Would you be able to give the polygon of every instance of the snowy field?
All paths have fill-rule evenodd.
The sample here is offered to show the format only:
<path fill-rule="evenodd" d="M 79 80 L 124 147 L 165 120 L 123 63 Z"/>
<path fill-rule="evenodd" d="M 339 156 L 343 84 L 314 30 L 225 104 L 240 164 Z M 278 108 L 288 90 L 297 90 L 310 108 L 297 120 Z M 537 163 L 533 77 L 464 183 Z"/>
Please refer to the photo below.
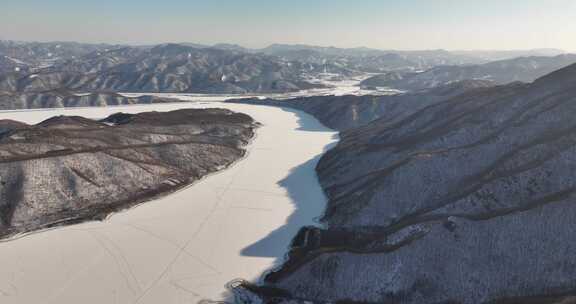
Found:
<path fill-rule="evenodd" d="M 248 114 L 263 124 L 250 146 L 248 155 L 229 169 L 207 177 L 201 181 L 179 192 L 112 216 L 104 222 L 93 222 L 36 233 L 0 244 L 0 304 L 56 303 L 60 304 L 147 303 L 195 303 L 203 299 L 222 300 L 227 298 L 225 284 L 237 277 L 257 281 L 262 273 L 281 261 L 292 238 L 301 226 L 314 224 L 314 219 L 321 214 L 325 206 L 325 198 L 318 183 L 314 168 L 320 156 L 336 139 L 336 133 L 324 127 L 309 115 L 300 112 L 273 107 L 205 102 L 186 102 L 174 104 L 0 112 L 0 118 L 36 123 L 55 115 L 78 115 L 94 118 L 102 118 L 117 112 L 169 111 L 182 108 L 221 107 Z M 182 99 L 197 99 L 191 95 Z"/>
<path fill-rule="evenodd" d="M 296 92 L 286 93 L 252 94 L 239 94 L 235 95 L 215 94 L 175 94 L 181 96 L 186 96 L 196 101 L 219 101 L 242 98 L 270 98 L 282 100 L 287 99 L 300 97 L 323 96 L 335 95 L 333 96 L 354 95 L 360 96 L 365 95 L 395 95 L 401 91 L 389 89 L 375 90 L 370 90 L 360 87 L 360 82 L 371 76 L 371 74 L 350 78 L 333 80 L 332 78 L 338 76 L 335 74 L 326 74 L 314 79 L 307 79 L 312 83 L 317 83 L 330 86 L 327 88 L 304 90 Z M 124 93 L 122 94 L 131 97 L 136 97 L 144 95 L 153 95 L 163 97 L 170 97 L 174 95 L 170 93 L 156 93 L 152 94 L 146 93 Z"/>

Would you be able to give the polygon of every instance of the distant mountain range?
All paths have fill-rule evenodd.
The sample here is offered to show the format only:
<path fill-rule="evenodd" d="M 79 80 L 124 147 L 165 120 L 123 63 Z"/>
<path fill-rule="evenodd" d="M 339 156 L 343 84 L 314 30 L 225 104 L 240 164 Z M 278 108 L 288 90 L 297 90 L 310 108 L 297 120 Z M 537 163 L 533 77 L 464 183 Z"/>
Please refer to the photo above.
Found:
<path fill-rule="evenodd" d="M 457 51 L 435 50 L 406 51 L 394 50 L 381 50 L 361 47 L 357 48 L 341 48 L 298 45 L 275 44 L 263 49 L 253 51 L 279 56 L 293 60 L 302 60 L 309 62 L 322 63 L 323 61 L 344 64 L 366 72 L 377 72 L 395 70 L 424 70 L 441 65 L 457 65 L 480 64 L 492 61 L 527 56 L 553 56 L 564 54 L 563 50 L 549 49 L 542 49 L 518 51 Z"/>
<path fill-rule="evenodd" d="M 54 91 L 34 92 L 18 92 L 0 91 L 0 110 L 13 110 L 26 109 L 49 108 L 74 107 L 88 107 L 142 104 L 174 102 L 179 101 L 170 99 L 151 96 L 132 97 L 128 97 L 115 93 L 110 93 L 98 92 L 82 95 L 78 95 L 66 90 L 52 90 Z"/>
<path fill-rule="evenodd" d="M 34 42 L 0 41 L 0 72 L 5 72 L 12 71 L 17 67 L 23 70 L 38 69 L 62 63 L 68 60 L 78 58 L 99 51 L 103 51 L 120 47 L 116 45 L 96 44 L 88 44 L 72 42 L 47 42 L 49 43 Z"/>
<path fill-rule="evenodd" d="M 261 50 L 258 50 L 266 54 L 273 55 L 292 60 L 301 60 L 305 62 L 323 64 L 329 64 L 339 66 L 345 66 L 352 69 L 365 72 L 376 73 L 384 71 L 397 70 L 424 70 L 439 65 L 453 65 L 483 63 L 485 60 L 470 56 L 454 54 L 443 50 L 417 51 L 388 51 L 363 48 L 344 49 L 329 47 L 320 47 L 300 45 L 287 45 L 275 44 Z"/>
<path fill-rule="evenodd" d="M 452 51 L 452 53 L 462 55 L 469 56 L 486 60 L 490 61 L 503 60 L 521 57 L 548 56 L 556 56 L 567 53 L 565 51 L 557 49 L 549 48 L 541 48 L 543 49 L 521 50 L 480 50 L 458 51 Z"/>
<path fill-rule="evenodd" d="M 173 44 L 150 47 L 125 47 L 108 50 L 98 50 L 79 57 L 61 58 L 52 65 L 45 67 L 31 65 L 25 72 L 17 71 L 0 74 L 0 90 L 29 91 L 46 91 L 63 88 L 70 90 L 84 92 L 103 91 L 126 92 L 175 92 L 220 93 L 273 92 L 287 92 L 313 88 L 322 86 L 305 81 L 308 74 L 321 71 L 322 67 L 299 62 L 284 61 L 270 56 L 217 49 L 203 49 Z"/>
<path fill-rule="evenodd" d="M 480 65 L 488 62 L 490 58 L 512 56 L 514 52 L 492 52 L 488 54 L 481 52 L 450 52 L 442 50 L 418 51 L 399 51 L 362 48 L 342 49 L 342 48 L 276 44 L 262 49 L 248 49 L 234 44 L 218 44 L 210 46 L 189 43 L 146 46 L 134 46 L 61 42 L 48 43 L 0 41 L 0 91 L 48 91 L 64 88 L 68 90 L 86 92 L 100 91 L 127 92 L 223 93 L 227 94 L 289 92 L 321 87 L 314 79 L 323 74 L 350 76 L 368 73 L 386 73 L 392 71 L 406 75 L 442 66 Z M 550 50 L 521 51 L 522 54 L 554 54 L 562 51 Z"/>
<path fill-rule="evenodd" d="M 505 84 L 517 81 L 522 82 L 531 82 L 547 74 L 572 64 L 576 63 L 576 54 L 566 54 L 553 57 L 523 57 L 505 60 L 497 61 L 479 65 L 449 66 L 437 66 L 423 72 L 390 72 L 372 77 L 363 81 L 361 85 L 369 87 L 388 87 L 401 90 L 410 91 L 414 91 L 426 89 L 447 84 L 456 81 L 479 79 L 480 80 L 492 81 L 496 84 Z"/>

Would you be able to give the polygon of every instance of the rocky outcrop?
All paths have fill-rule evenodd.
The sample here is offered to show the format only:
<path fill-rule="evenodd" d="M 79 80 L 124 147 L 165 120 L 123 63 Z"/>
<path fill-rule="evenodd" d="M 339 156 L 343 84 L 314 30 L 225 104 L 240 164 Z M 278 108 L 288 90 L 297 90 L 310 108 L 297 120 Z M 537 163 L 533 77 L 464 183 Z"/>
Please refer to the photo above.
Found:
<path fill-rule="evenodd" d="M 356 96 L 352 95 L 344 96 L 329 96 L 305 97 L 285 100 L 263 99 L 246 99 L 230 100 L 226 102 L 239 103 L 260 104 L 293 108 L 304 111 L 314 116 L 326 126 L 334 130 L 343 131 L 364 125 L 378 119 L 390 122 L 399 121 L 417 111 L 433 104 L 467 92 L 474 94 L 494 85 L 491 81 L 469 80 L 454 83 L 419 92 L 384 96 Z"/>
<path fill-rule="evenodd" d="M 0 121 L 0 221 L 0 238 L 51 227 L 104 218 L 110 213 L 127 208 L 188 185 L 211 173 L 225 168 L 242 157 L 245 152 L 243 148 L 253 136 L 256 124 L 249 116 L 220 109 L 188 109 L 164 113 L 154 112 L 135 114 L 115 114 L 102 121 L 95 121 L 80 117 L 57 116 L 32 126 L 12 121 Z"/>
<path fill-rule="evenodd" d="M 320 180 L 329 199 L 328 207 L 322 218 L 323 228 L 304 228 L 294 240 L 286 262 L 280 268 L 268 273 L 263 286 L 239 284 L 242 291 L 259 294 L 265 299 L 276 298 L 274 303 L 327 303 L 563 303 L 572 301 L 576 290 L 576 260 L 572 253 L 576 248 L 576 236 L 573 223 L 576 216 L 576 181 L 573 176 L 576 169 L 576 64 L 528 84 L 518 84 L 496 87 L 458 96 L 426 107 L 400 121 L 390 122 L 384 119 L 342 133 L 340 143 L 322 158 L 317 168 Z"/>
<path fill-rule="evenodd" d="M 407 91 L 417 91 L 447 84 L 456 81 L 476 79 L 492 81 L 496 84 L 506 84 L 518 81 L 523 82 L 532 82 L 538 78 L 557 70 L 570 65 L 576 63 L 576 55 L 572 54 L 567 54 L 554 57 L 525 57 L 492 62 L 480 65 L 456 66 L 438 66 L 430 69 L 424 72 L 417 73 L 411 72 L 393 72 L 375 76 L 367 79 L 360 84 L 364 86 L 375 87 L 387 87 Z"/>
<path fill-rule="evenodd" d="M 115 93 L 100 93 L 82 94 L 78 95 L 66 90 L 54 90 L 43 92 L 16 92 L 0 91 L 0 110 L 34 109 L 43 108 L 80 107 L 116 106 L 117 105 L 148 104 L 156 103 L 179 102 L 175 99 L 163 98 L 152 96 L 128 97 Z"/>

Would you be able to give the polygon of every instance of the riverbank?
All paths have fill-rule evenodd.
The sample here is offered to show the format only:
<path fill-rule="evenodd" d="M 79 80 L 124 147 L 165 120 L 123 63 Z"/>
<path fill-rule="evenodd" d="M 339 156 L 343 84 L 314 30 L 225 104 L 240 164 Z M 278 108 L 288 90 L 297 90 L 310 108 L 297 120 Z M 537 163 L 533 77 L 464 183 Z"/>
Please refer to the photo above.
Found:
<path fill-rule="evenodd" d="M 56 229 L 0 244 L 0 264 L 4 275 L 0 276 L 0 295 L 3 303 L 126 303 L 196 302 L 202 299 L 220 300 L 228 297 L 223 286 L 237 277 L 257 281 L 262 273 L 281 262 L 293 237 L 302 226 L 314 224 L 314 218 L 323 213 L 325 197 L 318 183 L 314 169 L 319 157 L 335 139 L 335 133 L 324 127 L 308 114 L 271 107 L 217 103 L 179 103 L 169 104 L 105 108 L 59 109 L 44 111 L 0 113 L 0 119 L 11 119 L 34 123 L 55 115 L 64 114 L 100 118 L 116 112 L 164 111 L 189 107 L 220 107 L 247 114 L 263 124 L 252 143 L 245 158 L 230 168 L 207 178 L 190 187 L 163 198 L 113 216 L 103 222 L 94 222 Z"/>

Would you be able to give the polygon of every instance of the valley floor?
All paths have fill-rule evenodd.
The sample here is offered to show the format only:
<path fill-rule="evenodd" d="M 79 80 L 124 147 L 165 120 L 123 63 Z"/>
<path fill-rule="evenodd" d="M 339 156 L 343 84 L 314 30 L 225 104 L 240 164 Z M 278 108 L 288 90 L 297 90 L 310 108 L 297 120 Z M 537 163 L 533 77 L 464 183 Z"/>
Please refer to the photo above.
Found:
<path fill-rule="evenodd" d="M 325 96 L 332 95 L 336 96 L 353 95 L 359 96 L 366 95 L 394 95 L 402 92 L 394 89 L 367 89 L 360 86 L 361 82 L 373 74 L 367 74 L 355 77 L 340 79 L 330 79 L 336 76 L 328 74 L 309 80 L 312 83 L 322 84 L 328 87 L 284 93 L 265 93 L 243 94 L 199 94 L 187 93 L 183 94 L 163 93 L 122 93 L 128 97 L 138 97 L 144 95 L 151 95 L 170 98 L 170 97 L 185 98 L 197 101 L 218 101 L 242 98 L 268 98 L 280 100 L 302 97 L 321 96 Z"/>
<path fill-rule="evenodd" d="M 314 219 L 323 212 L 325 199 L 314 170 L 320 156 L 336 138 L 336 133 L 324 127 L 310 116 L 300 112 L 271 107 L 217 103 L 189 103 L 140 106 L 0 112 L 0 118 L 35 123 L 55 115 L 77 115 L 93 118 L 102 118 L 117 112 L 165 111 L 191 107 L 221 107 L 248 114 L 263 125 L 248 150 L 248 156 L 227 170 L 209 177 L 179 192 L 115 215 L 103 222 L 92 222 L 29 235 L 16 240 L 0 243 L 0 303 L 87 303 L 193 303 L 202 299 L 219 300 L 227 298 L 224 285 L 235 278 L 258 280 L 262 273 L 281 262 L 291 240 L 301 226 L 314 224 Z"/>

